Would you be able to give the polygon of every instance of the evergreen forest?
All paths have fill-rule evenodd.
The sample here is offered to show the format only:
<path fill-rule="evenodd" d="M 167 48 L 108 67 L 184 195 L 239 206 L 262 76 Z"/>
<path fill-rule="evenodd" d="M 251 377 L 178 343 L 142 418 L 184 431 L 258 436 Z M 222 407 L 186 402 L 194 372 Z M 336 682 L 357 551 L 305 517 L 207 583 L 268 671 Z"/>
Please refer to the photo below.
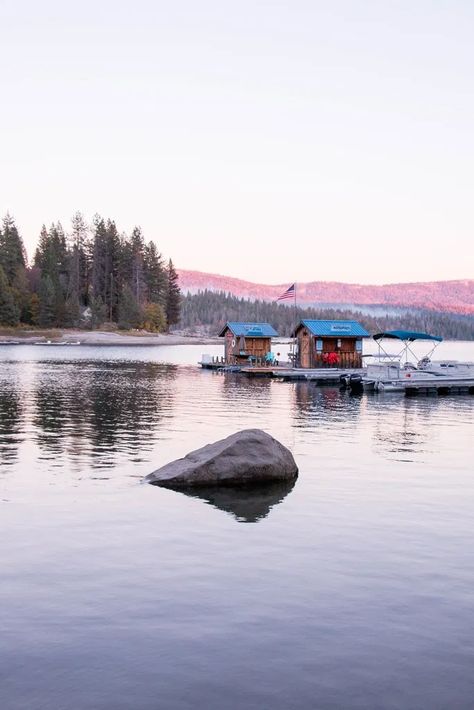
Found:
<path fill-rule="evenodd" d="M 166 331 L 180 321 L 181 297 L 177 273 L 171 260 L 166 262 L 152 240 L 147 243 L 140 228 L 136 226 L 129 235 L 119 232 L 113 220 L 95 216 L 92 225 L 88 225 L 81 213 L 76 212 L 67 234 L 60 222 L 42 227 L 32 263 L 28 263 L 23 241 L 13 218 L 7 214 L 0 224 L 0 325 L 9 326 L 25 325 L 45 327 L 82 327 L 99 328 L 108 323 L 123 329 L 142 328 L 152 332 Z"/>
<path fill-rule="evenodd" d="M 347 319 L 359 321 L 371 334 L 387 330 L 400 329 L 431 333 L 447 339 L 474 340 L 474 317 L 426 310 L 413 310 L 386 315 L 376 316 L 352 310 L 307 308 L 296 308 L 296 315 L 293 306 L 258 300 L 250 300 L 236 297 L 228 293 L 205 290 L 194 294 L 187 294 L 182 299 L 182 306 L 180 327 L 184 330 L 212 335 L 216 335 L 227 321 L 270 322 L 281 336 L 289 336 L 296 322 L 303 318 L 312 319 Z"/>

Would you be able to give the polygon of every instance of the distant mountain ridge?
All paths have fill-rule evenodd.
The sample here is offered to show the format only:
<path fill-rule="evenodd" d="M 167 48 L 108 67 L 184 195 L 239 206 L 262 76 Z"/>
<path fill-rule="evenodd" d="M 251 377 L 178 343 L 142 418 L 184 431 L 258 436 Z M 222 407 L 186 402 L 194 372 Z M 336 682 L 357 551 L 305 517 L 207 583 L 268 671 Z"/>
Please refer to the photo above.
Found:
<path fill-rule="evenodd" d="M 320 281 L 297 283 L 297 303 L 302 306 L 319 304 L 375 305 L 384 305 L 394 307 L 421 308 L 442 312 L 449 312 L 467 315 L 474 314 L 474 280 L 459 280 L 377 285 L 365 285 Z M 291 283 L 272 285 L 260 284 L 222 275 L 182 269 L 178 271 L 182 292 L 195 293 L 200 290 L 224 291 L 240 297 L 274 301 Z"/>

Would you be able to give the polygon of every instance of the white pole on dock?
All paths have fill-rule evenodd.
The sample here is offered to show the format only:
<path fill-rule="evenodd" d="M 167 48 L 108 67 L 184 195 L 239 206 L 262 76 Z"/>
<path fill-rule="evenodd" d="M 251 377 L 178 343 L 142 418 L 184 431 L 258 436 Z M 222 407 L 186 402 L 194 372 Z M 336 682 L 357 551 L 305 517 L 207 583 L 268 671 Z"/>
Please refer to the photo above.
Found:
<path fill-rule="evenodd" d="M 294 315 L 295 319 L 294 326 L 293 351 L 294 356 L 293 359 L 293 366 L 296 367 L 296 338 L 297 316 L 297 309 L 296 292 L 296 288 L 297 284 L 295 280 L 294 285 Z"/>

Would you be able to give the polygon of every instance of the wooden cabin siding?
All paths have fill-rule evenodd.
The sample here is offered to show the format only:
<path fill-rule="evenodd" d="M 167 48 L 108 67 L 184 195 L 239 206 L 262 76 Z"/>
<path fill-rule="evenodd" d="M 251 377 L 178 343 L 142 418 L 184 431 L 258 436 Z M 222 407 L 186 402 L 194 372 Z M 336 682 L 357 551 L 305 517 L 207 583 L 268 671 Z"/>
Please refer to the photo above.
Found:
<path fill-rule="evenodd" d="M 323 352 L 356 352 L 356 338 L 347 338 L 325 337 L 321 338 L 323 342 Z M 313 336 L 314 341 L 318 340 L 317 336 Z M 338 346 L 338 341 L 341 340 L 340 346 Z"/>
<path fill-rule="evenodd" d="M 234 338 L 233 334 L 228 330 L 225 335 L 225 360 L 226 364 L 232 364 L 233 347 L 232 342 Z"/>
<path fill-rule="evenodd" d="M 231 331 L 227 331 L 225 335 L 225 360 L 226 364 L 239 364 L 246 363 L 251 356 L 260 360 L 264 360 L 266 354 L 271 351 L 271 337 L 246 337 L 242 336 L 238 337 L 234 335 Z"/>
<path fill-rule="evenodd" d="M 297 332 L 298 346 L 298 366 L 304 368 L 324 368 L 329 367 L 358 368 L 362 368 L 362 353 L 357 350 L 357 344 L 358 338 L 338 336 L 339 337 L 315 336 L 303 327 Z M 337 354 L 337 361 L 333 363 L 329 362 L 331 353 Z"/>
<path fill-rule="evenodd" d="M 312 368 L 312 349 L 311 344 L 312 338 L 308 331 L 305 329 L 301 332 L 301 336 L 298 337 L 300 366 L 306 368 Z"/>
<path fill-rule="evenodd" d="M 271 351 L 271 338 L 245 337 L 245 350 L 248 356 L 252 355 L 253 356 L 263 358 L 267 353 Z"/>

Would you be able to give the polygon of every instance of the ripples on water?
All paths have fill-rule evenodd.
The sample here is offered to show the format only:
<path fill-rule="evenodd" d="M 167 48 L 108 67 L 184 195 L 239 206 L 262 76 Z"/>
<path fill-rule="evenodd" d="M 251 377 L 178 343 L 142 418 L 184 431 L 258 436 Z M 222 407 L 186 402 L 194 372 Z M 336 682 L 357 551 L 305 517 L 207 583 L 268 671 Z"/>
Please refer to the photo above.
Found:
<path fill-rule="evenodd" d="M 84 359 L 67 361 L 49 359 L 25 362 L 2 362 L 0 377 L 0 465 L 4 474 L 9 466 L 20 465 L 24 446 L 46 475 L 50 468 L 68 466 L 67 471 L 108 469 L 142 463 L 148 466 L 169 456 L 179 455 L 184 450 L 245 426 L 264 427 L 283 439 L 303 456 L 315 454 L 305 449 L 305 444 L 319 444 L 319 455 L 339 456 L 342 447 L 350 443 L 364 449 L 370 441 L 372 451 L 383 458 L 418 461 L 436 454 L 436 436 L 449 433 L 453 417 L 458 431 L 472 424 L 472 397 L 457 397 L 408 399 L 398 396 L 353 397 L 335 387 L 318 387 L 305 383 L 288 384 L 262 379 L 248 379 L 230 374 L 224 376 L 200 371 L 194 367 L 145 361 Z"/>
<path fill-rule="evenodd" d="M 2 618 L 0 704 L 2 708 L 102 709 L 211 708 L 473 708 L 474 700 L 472 511 L 474 500 L 472 456 L 474 397 L 405 398 L 398 395 L 353 397 L 335 388 L 217 375 L 197 369 L 198 350 L 191 348 L 77 349 L 64 360 L 41 349 L 19 347 L 14 354 L 0 353 L 0 511 L 3 515 L 0 548 L 4 560 L 0 604 Z M 263 427 L 292 449 L 301 469 L 296 485 L 270 487 L 255 492 L 202 490 L 192 497 L 140 484 L 143 475 L 191 449 L 244 427 Z"/>

